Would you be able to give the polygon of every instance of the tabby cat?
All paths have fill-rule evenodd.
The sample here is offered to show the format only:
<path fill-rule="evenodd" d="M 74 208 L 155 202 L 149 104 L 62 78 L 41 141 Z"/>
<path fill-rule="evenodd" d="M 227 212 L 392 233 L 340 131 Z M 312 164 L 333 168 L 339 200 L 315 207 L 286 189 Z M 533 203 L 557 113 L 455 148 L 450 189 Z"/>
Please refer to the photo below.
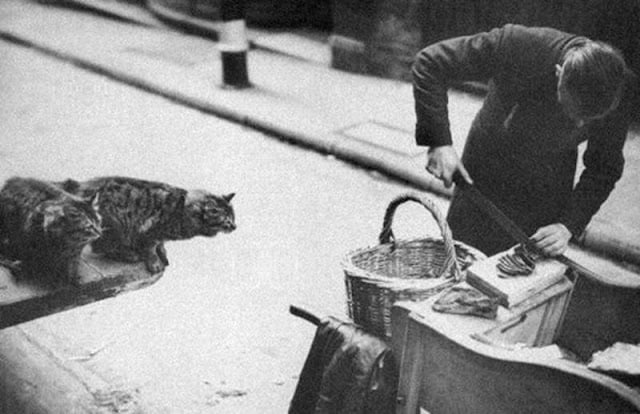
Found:
<path fill-rule="evenodd" d="M 101 238 L 92 243 L 93 251 L 115 260 L 130 262 L 144 261 L 148 270 L 152 273 L 157 273 L 163 270 L 169 263 L 164 245 L 165 241 L 190 239 L 196 236 L 212 237 L 221 232 L 228 233 L 236 229 L 234 211 L 230 202 L 234 194 L 219 196 L 203 190 L 186 190 L 163 183 L 143 180 L 135 178 L 114 176 L 95 178 L 85 182 L 79 182 L 71 179 L 56 184 L 64 190 L 82 197 L 99 196 L 99 211 L 103 220 L 104 230 Z"/>
<path fill-rule="evenodd" d="M 11 268 L 17 276 L 41 281 L 51 285 L 58 285 L 64 283 L 77 283 L 77 268 L 82 249 L 101 235 L 101 220 L 97 212 L 98 204 L 97 197 L 82 198 L 67 193 L 48 182 L 30 178 L 15 177 L 6 181 L 0 192 L 0 247 L 1 263 Z"/>

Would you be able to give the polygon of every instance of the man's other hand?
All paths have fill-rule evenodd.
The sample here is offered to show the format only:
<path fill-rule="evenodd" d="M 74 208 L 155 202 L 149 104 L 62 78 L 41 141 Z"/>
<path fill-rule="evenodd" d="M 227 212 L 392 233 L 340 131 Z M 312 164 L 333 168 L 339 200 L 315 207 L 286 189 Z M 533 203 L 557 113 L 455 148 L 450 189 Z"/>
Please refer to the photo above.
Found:
<path fill-rule="evenodd" d="M 530 238 L 538 250 L 542 253 L 548 256 L 557 256 L 562 254 L 567 250 L 569 242 L 572 236 L 571 232 L 563 224 L 555 223 L 550 225 L 539 228 Z"/>
<path fill-rule="evenodd" d="M 473 182 L 469 174 L 459 158 L 457 153 L 453 147 L 449 145 L 447 146 L 432 147 L 428 152 L 426 170 L 434 176 L 442 181 L 447 188 L 451 187 L 453 181 L 453 177 L 457 170 L 464 180 L 470 184 L 474 183 Z"/>

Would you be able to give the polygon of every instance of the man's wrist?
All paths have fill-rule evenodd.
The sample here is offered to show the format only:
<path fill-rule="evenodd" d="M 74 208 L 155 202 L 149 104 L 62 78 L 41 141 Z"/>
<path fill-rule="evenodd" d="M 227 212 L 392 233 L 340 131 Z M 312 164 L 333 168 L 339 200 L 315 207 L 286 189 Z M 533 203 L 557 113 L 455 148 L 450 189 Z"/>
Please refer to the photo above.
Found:
<path fill-rule="evenodd" d="M 428 153 L 432 153 L 438 150 L 446 149 L 448 148 L 452 148 L 452 145 L 448 144 L 444 144 L 440 145 L 435 145 L 429 146 L 428 151 Z"/>
<path fill-rule="evenodd" d="M 583 230 L 578 225 L 574 223 L 570 220 L 562 220 L 557 223 L 561 225 L 571 234 L 571 238 L 576 239 L 582 234 Z"/>

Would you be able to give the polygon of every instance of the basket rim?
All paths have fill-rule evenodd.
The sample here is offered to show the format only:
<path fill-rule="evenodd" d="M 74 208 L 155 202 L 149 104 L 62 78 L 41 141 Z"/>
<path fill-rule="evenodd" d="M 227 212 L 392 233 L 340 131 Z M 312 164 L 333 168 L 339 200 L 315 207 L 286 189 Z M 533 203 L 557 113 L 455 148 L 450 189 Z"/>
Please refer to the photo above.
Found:
<path fill-rule="evenodd" d="M 372 282 L 383 283 L 397 283 L 398 281 L 423 280 L 441 280 L 452 279 L 452 276 L 447 277 L 425 278 L 403 279 L 385 275 L 362 269 L 353 263 L 353 259 L 356 255 L 375 250 L 384 246 L 408 244 L 416 242 L 427 241 L 435 241 L 444 243 L 443 238 L 427 237 L 407 239 L 400 239 L 386 243 L 351 250 L 342 257 L 341 264 L 344 272 L 350 277 L 355 277 L 361 279 L 367 279 Z M 460 241 L 454 240 L 454 246 L 463 248 L 477 260 L 487 259 L 487 255 L 474 247 Z"/>
<path fill-rule="evenodd" d="M 374 279 L 355 275 L 352 279 L 358 279 L 359 281 L 377 289 L 392 291 L 397 293 L 407 291 L 421 291 L 434 289 L 448 283 L 456 283 L 456 279 L 452 276 L 433 278 L 403 279 L 396 279 L 386 280 Z"/>

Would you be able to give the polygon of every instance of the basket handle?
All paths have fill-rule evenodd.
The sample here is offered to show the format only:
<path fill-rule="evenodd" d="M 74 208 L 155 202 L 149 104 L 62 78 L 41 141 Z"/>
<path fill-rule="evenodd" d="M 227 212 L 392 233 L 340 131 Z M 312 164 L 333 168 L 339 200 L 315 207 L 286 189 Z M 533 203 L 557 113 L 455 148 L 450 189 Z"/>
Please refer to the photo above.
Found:
<path fill-rule="evenodd" d="M 417 202 L 427 209 L 432 215 L 436 221 L 440 229 L 444 243 L 446 259 L 441 268 L 439 273 L 439 277 L 445 274 L 453 267 L 453 274 L 456 281 L 461 281 L 461 273 L 456 254 L 455 247 L 450 229 L 446 219 L 432 201 L 427 198 L 416 193 L 409 193 L 399 196 L 392 200 L 387 209 L 384 216 L 383 225 L 379 238 L 380 244 L 395 243 L 395 237 L 391 228 L 395 212 L 399 205 L 409 201 Z"/>

